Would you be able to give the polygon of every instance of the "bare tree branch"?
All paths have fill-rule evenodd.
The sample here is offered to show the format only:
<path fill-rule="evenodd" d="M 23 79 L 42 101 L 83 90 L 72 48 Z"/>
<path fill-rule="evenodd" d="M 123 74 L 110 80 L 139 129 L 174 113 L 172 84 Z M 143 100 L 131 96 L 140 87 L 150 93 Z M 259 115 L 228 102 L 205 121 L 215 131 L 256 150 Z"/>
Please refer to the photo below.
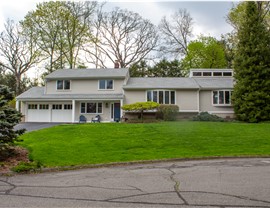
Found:
<path fill-rule="evenodd" d="M 1 66 L 5 68 L 11 72 L 15 76 L 16 80 L 16 95 L 19 94 L 20 90 L 21 77 L 33 66 L 41 61 L 40 57 L 40 53 L 38 48 L 36 44 L 35 38 L 31 35 L 31 31 L 25 32 L 19 25 L 14 23 L 12 20 L 8 20 L 5 25 L 5 29 L 0 35 L 0 54 L 2 59 Z"/>
<path fill-rule="evenodd" d="M 166 16 L 162 18 L 161 22 L 159 25 L 160 30 L 162 34 L 163 40 L 164 40 L 162 49 L 164 53 L 165 53 L 176 56 L 175 57 L 181 57 L 187 54 L 187 46 L 192 36 L 192 26 L 193 22 L 192 18 L 188 12 L 184 9 L 180 9 L 175 13 L 173 14 L 169 20 L 168 20 Z"/>
<path fill-rule="evenodd" d="M 96 35 L 96 41 L 92 44 L 92 48 L 86 47 L 85 46 L 85 50 L 89 57 L 93 56 L 92 60 L 96 60 L 96 66 L 98 65 L 97 63 L 102 63 L 102 65 L 107 67 L 110 64 L 106 63 L 105 65 L 105 60 L 114 63 L 117 59 L 121 67 L 125 67 L 129 66 L 133 63 L 138 62 L 147 57 L 147 55 L 157 47 L 158 40 L 158 36 L 157 32 L 156 27 L 147 20 L 144 20 L 139 14 L 129 11 L 116 8 L 110 12 L 103 12 L 101 9 L 98 13 L 95 21 L 93 30 L 95 31 Z"/>

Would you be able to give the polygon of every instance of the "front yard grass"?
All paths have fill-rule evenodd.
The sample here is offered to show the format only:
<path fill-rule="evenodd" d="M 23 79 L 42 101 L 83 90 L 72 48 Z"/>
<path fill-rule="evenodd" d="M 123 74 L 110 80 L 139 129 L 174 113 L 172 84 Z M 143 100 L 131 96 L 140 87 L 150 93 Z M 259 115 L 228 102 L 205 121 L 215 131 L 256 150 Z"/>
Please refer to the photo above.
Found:
<path fill-rule="evenodd" d="M 27 133 L 21 136 L 23 142 L 18 143 L 30 150 L 30 158 L 48 167 L 80 165 L 145 160 L 151 160 L 177 158 L 187 158 L 221 156 L 270 156 L 270 123 L 250 124 L 245 123 L 217 122 L 163 122 L 161 123 L 127 124 L 128 123 L 95 123 L 87 124 L 63 125 L 37 131 Z"/>

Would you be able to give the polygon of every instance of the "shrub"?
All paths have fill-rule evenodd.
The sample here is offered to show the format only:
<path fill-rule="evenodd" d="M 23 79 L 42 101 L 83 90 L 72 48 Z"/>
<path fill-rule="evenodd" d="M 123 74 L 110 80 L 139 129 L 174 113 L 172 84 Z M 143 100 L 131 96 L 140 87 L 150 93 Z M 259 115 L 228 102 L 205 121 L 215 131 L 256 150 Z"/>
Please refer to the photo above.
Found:
<path fill-rule="evenodd" d="M 122 109 L 126 111 L 137 112 L 141 113 L 140 114 L 139 119 L 140 117 L 142 122 L 143 120 L 143 113 L 148 110 L 153 110 L 159 107 L 159 104 L 155 102 L 147 101 L 149 102 L 138 102 L 131 104 L 127 104 L 122 106 Z"/>
<path fill-rule="evenodd" d="M 19 173 L 21 172 L 25 172 L 36 171 L 36 170 L 41 168 L 42 166 L 40 162 L 39 161 L 37 162 L 21 162 L 16 166 L 11 169 L 13 171 Z"/>
<path fill-rule="evenodd" d="M 224 119 L 216 115 L 210 114 L 207 112 L 202 112 L 200 113 L 191 120 L 196 121 L 216 121 L 221 122 L 225 121 Z"/>
<path fill-rule="evenodd" d="M 172 121 L 176 120 L 177 115 L 179 111 L 179 107 L 177 105 L 173 105 L 161 104 L 158 108 L 157 117 L 162 119 L 166 121 Z"/>

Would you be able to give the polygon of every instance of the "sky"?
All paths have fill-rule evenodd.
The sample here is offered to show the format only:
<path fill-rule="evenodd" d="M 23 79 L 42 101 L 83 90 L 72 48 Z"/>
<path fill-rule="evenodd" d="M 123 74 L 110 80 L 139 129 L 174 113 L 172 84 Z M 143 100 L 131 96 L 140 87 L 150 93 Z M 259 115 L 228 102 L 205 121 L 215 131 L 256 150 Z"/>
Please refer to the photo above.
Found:
<path fill-rule="evenodd" d="M 133 1 L 129 0 L 123 1 L 111 0 L 107 0 L 107 2 L 104 9 L 109 10 L 115 7 L 124 8 L 138 13 L 144 18 L 148 19 L 157 26 L 163 16 L 169 17 L 171 15 L 179 9 L 187 9 L 194 21 L 193 30 L 195 35 L 199 35 L 201 34 L 213 36 L 220 39 L 220 35 L 230 32 L 232 28 L 226 21 L 226 16 L 233 5 L 233 1 L 182 1 L 176 0 L 172 1 L 162 0 L 141 0 Z M 4 26 L 4 22 L 9 18 L 18 21 L 22 20 L 29 10 L 35 10 L 36 3 L 43 2 L 40 0 L 0 0 L 0 31 L 2 31 Z"/>
<path fill-rule="evenodd" d="M 236 1 L 190 1 L 170 0 L 172 1 L 164 0 L 127 0 L 123 1 L 115 0 L 107 0 L 104 9 L 107 11 L 111 10 L 115 7 L 119 7 L 123 9 L 127 9 L 131 11 L 139 13 L 144 18 L 150 20 L 153 24 L 158 25 L 162 17 L 165 16 L 169 17 L 179 9 L 186 9 L 190 14 L 193 19 L 193 39 L 202 34 L 206 36 L 212 36 L 220 40 L 221 34 L 231 33 L 232 28 L 226 21 L 226 16 Z M 28 12 L 36 8 L 36 4 L 44 0 L 0 0 L 0 32 L 3 31 L 5 22 L 8 18 L 17 21 L 21 21 Z M 27 75 L 31 77 L 39 77 L 40 71 L 44 70 L 42 66 L 28 71 Z M 97 0 L 103 2 L 103 1 Z"/>

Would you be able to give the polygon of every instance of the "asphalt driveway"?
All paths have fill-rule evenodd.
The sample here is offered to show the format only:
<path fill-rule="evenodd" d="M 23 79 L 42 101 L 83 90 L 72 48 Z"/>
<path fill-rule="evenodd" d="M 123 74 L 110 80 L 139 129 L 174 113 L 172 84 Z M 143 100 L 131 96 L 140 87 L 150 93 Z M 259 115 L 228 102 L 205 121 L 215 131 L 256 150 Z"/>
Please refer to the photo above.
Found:
<path fill-rule="evenodd" d="M 62 124 L 64 123 L 54 123 L 32 122 L 22 122 L 24 123 L 20 123 L 16 125 L 14 129 L 16 130 L 21 129 L 26 129 L 27 132 L 38 130 L 42 129 L 47 128 L 58 125 Z"/>
<path fill-rule="evenodd" d="M 257 208 L 270 207 L 270 158 L 237 159 L 171 162 L 154 163 L 134 165 L 87 169 L 82 170 L 23 175 L 19 175 L 11 177 L 0 177 L 0 207 L 170 207 L 193 208 Z"/>

